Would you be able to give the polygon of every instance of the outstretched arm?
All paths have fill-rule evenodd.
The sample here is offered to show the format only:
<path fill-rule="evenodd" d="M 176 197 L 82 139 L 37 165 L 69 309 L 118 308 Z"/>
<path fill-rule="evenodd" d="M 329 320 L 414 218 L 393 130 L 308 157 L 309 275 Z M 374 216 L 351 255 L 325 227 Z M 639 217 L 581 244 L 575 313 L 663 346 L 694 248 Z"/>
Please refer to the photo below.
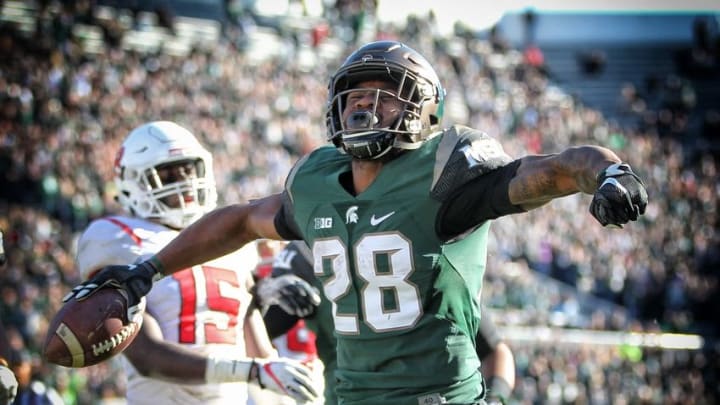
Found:
<path fill-rule="evenodd" d="M 281 200 L 280 193 L 242 205 L 238 204 L 218 209 L 208 214 L 184 230 L 169 244 L 155 255 L 163 275 L 168 275 L 193 265 L 206 262 L 229 253 L 258 238 L 281 239 L 274 226 L 274 218 L 281 206 Z"/>
<path fill-rule="evenodd" d="M 635 221 L 644 213 L 648 202 L 648 196 L 644 185 L 628 164 L 624 163 L 610 150 L 597 146 L 585 146 L 568 149 L 557 155 L 527 157 L 522 159 L 515 175 L 509 183 L 508 196 L 511 203 L 524 209 L 530 209 L 544 204 L 552 199 L 577 192 L 594 194 L 589 211 L 603 226 L 621 227 L 629 221 Z"/>
<path fill-rule="evenodd" d="M 515 176 L 510 182 L 508 191 L 510 202 L 527 210 L 538 207 L 556 198 L 580 192 L 593 195 L 598 188 L 597 175 L 610 165 L 621 162 L 620 158 L 609 149 L 597 146 L 582 146 L 567 149 L 561 153 L 541 156 L 529 156 L 522 158 Z"/>
<path fill-rule="evenodd" d="M 462 234 L 471 227 L 491 219 L 536 208 L 556 198 L 580 192 L 594 195 L 589 211 L 602 225 L 620 227 L 629 221 L 635 221 L 645 210 L 649 198 L 643 184 L 637 175 L 611 150 L 597 146 L 582 146 L 570 148 L 560 153 L 545 155 L 532 155 L 524 157 L 470 180 L 445 200 L 438 216 L 436 226 L 439 235 L 446 239 Z"/>
<path fill-rule="evenodd" d="M 165 276 L 190 267 L 228 254 L 240 248 L 249 242 L 259 238 L 280 239 L 274 220 L 282 205 L 282 198 L 279 193 L 262 199 L 252 201 L 247 204 L 238 204 L 218 209 L 208 214 L 183 231 L 159 252 L 148 260 L 134 265 L 117 265 L 105 267 L 89 280 L 77 286 L 65 297 L 64 302 L 73 299 L 82 300 L 101 288 L 108 287 L 120 288 L 128 293 L 128 318 L 138 323 L 142 323 L 140 301 L 149 292 L 154 282 Z"/>

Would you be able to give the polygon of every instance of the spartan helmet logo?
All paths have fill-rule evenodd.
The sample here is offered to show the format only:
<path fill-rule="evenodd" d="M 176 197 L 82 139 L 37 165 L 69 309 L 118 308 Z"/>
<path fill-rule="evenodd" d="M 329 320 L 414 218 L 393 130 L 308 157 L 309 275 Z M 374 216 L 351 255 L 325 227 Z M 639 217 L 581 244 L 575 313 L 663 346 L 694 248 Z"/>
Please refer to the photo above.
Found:
<path fill-rule="evenodd" d="M 346 224 L 355 223 L 359 222 L 358 221 L 358 213 L 357 215 L 358 206 L 351 206 L 346 212 L 345 217 L 346 215 Z"/>

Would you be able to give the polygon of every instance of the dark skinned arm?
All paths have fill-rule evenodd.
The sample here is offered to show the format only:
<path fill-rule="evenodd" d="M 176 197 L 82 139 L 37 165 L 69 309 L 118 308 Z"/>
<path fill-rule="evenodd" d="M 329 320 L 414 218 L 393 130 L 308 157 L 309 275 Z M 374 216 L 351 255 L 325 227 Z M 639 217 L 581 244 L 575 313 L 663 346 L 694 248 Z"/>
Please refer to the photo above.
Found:
<path fill-rule="evenodd" d="M 236 204 L 221 208 L 209 213 L 183 231 L 170 243 L 156 254 L 155 258 L 161 263 L 162 271 L 166 276 L 193 265 L 199 264 L 227 254 L 240 248 L 249 242 L 259 238 L 276 239 L 282 239 L 275 229 L 274 218 L 281 206 L 280 193 L 265 198 L 252 201 L 247 204 Z"/>
<path fill-rule="evenodd" d="M 138 334 L 133 342 L 123 353 L 130 362 L 142 376 L 173 382 L 189 384 L 206 384 L 205 377 L 207 357 L 203 354 L 174 343 L 164 341 L 162 332 L 155 318 L 146 312 L 143 316 L 143 324 Z"/>
<path fill-rule="evenodd" d="M 539 207 L 557 198 L 580 192 L 592 195 L 597 189 L 597 175 L 604 169 L 612 164 L 621 162 L 620 158 L 609 149 L 597 146 L 583 146 L 570 148 L 557 154 L 523 157 L 514 178 L 510 181 L 508 193 L 511 203 L 527 210 Z"/>

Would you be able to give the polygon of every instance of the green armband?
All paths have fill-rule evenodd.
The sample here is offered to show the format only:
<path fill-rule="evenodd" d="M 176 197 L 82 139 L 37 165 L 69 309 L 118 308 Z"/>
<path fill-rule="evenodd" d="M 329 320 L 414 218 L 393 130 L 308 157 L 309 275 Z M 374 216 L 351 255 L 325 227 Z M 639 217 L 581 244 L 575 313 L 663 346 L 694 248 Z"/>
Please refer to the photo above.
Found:
<path fill-rule="evenodd" d="M 155 278 L 159 279 L 165 276 L 165 269 L 163 265 L 159 259 L 155 256 L 151 256 L 147 261 L 148 263 L 152 265 L 156 272 L 159 276 L 154 278 L 155 280 Z"/>

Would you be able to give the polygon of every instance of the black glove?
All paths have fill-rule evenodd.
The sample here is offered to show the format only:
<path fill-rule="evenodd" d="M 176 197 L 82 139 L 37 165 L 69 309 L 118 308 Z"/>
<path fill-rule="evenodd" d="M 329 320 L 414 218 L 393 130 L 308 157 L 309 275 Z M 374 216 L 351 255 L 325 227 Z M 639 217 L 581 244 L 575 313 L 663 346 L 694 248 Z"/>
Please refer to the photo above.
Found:
<path fill-rule="evenodd" d="M 89 280 L 73 288 L 71 292 L 63 298 L 63 302 L 67 302 L 71 299 L 81 300 L 88 297 L 100 289 L 108 287 L 119 289 L 126 292 L 128 297 L 128 306 L 133 307 L 138 306 L 143 298 L 151 289 L 154 282 L 162 277 L 162 275 L 151 261 L 145 261 L 135 265 L 117 265 L 107 266 L 103 268 Z"/>
<path fill-rule="evenodd" d="M 613 226 L 620 227 L 629 221 L 636 221 L 640 215 L 644 214 L 648 201 L 648 196 L 644 184 L 627 163 L 618 163 L 609 166 L 598 175 L 598 188 L 595 193 L 589 209 L 591 214 L 604 226 Z"/>
<path fill-rule="evenodd" d="M 258 282 L 254 289 L 255 298 L 264 313 L 270 305 L 278 305 L 288 314 L 303 318 L 313 314 L 321 299 L 318 291 L 306 281 L 296 275 L 290 274 L 287 274 L 276 277 L 266 278 Z"/>

